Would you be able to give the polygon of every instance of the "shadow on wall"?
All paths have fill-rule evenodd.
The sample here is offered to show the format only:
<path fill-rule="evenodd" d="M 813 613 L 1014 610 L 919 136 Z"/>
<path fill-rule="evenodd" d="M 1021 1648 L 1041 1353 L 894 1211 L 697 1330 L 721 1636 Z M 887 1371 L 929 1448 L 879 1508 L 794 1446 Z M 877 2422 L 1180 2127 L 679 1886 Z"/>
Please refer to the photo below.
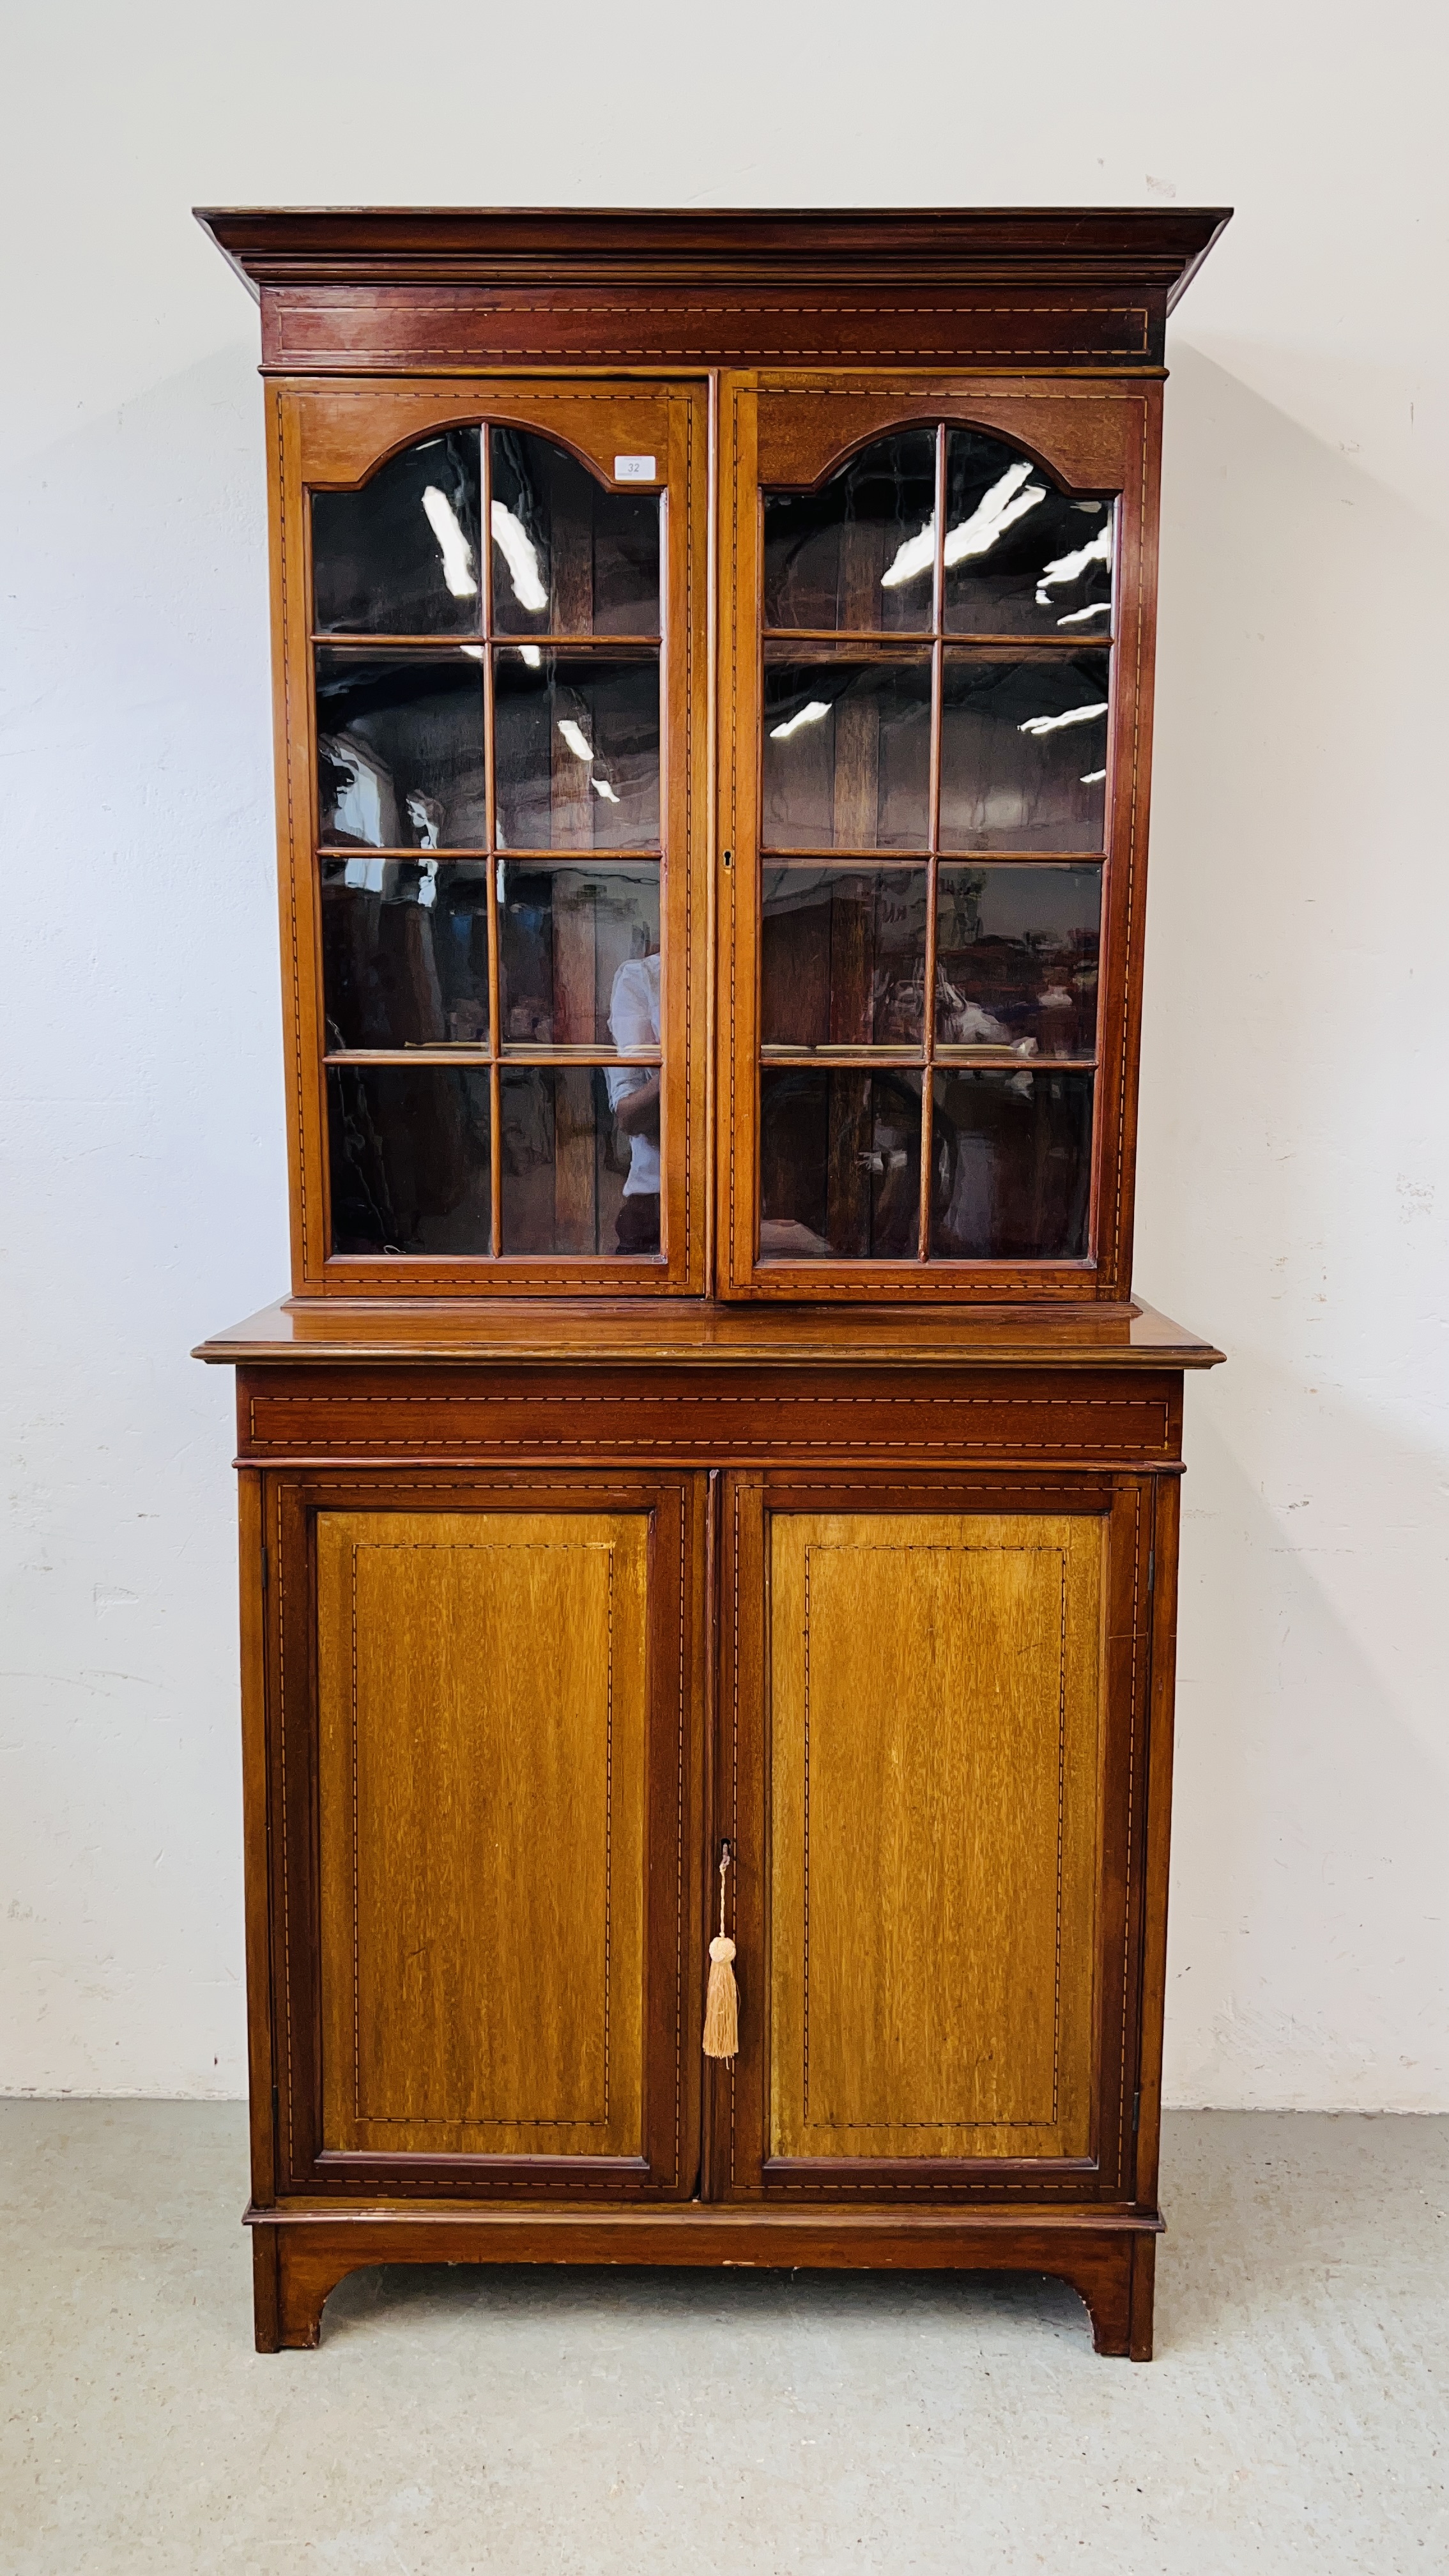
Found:
<path fill-rule="evenodd" d="M 1440 1711 L 1423 1705 L 1376 1630 L 1378 1563 L 1351 1528 L 1300 1536 L 1314 1506 L 1277 1508 L 1210 1422 L 1188 1429 L 1165 2087 L 1169 2102 L 1299 2108 L 1441 2108 L 1444 2095 L 1446 1958 L 1442 1915 L 1435 1905 L 1446 1827 L 1444 1755 L 1432 1732 Z M 1433 1502 L 1442 1471 L 1431 1457 L 1393 1440 L 1347 1403 L 1306 1408 L 1297 1382 L 1244 1356 L 1247 1400 L 1264 1424 L 1299 1428 L 1323 1472 Z M 1442 1600 L 1443 1578 L 1423 1540 L 1392 1574 L 1397 1586 Z"/>
<path fill-rule="evenodd" d="M 1449 535 L 1191 348 L 1176 348 L 1170 392 L 1136 1270 L 1143 1291 L 1227 1348 L 1229 1369 L 1189 1388 L 1168 2091 L 1174 2101 L 1426 2109 L 1449 2096 L 1448 1959 L 1439 1893 L 1449 1812 L 1449 1675 L 1440 1607 L 1449 1559 L 1442 1331 L 1449 1294 L 1449 1022 L 1439 992 L 1449 931 L 1449 874 L 1443 863 L 1441 603 L 1449 590 Z"/>

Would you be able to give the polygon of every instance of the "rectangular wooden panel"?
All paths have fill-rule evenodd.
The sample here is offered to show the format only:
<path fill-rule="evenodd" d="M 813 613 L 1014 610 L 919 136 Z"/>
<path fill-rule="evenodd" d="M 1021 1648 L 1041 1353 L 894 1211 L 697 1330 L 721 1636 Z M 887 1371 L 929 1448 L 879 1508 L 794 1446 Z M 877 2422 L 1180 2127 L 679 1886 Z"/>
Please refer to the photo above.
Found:
<path fill-rule="evenodd" d="M 243 1384 L 238 1443 L 246 1456 L 272 1463 L 288 1457 L 362 1458 L 383 1448 L 390 1460 L 644 1455 L 708 1466 L 726 1460 L 860 1453 L 954 1462 L 997 1455 L 1040 1463 L 1165 1462 L 1179 1455 L 1181 1391 L 1165 1375 L 956 1368 L 907 1373 L 878 1366 L 731 1369 L 609 1365 L 602 1357 L 584 1387 L 566 1367 L 414 1369 L 405 1377 L 333 1367 L 250 1372 Z"/>
<path fill-rule="evenodd" d="M 324 2151 L 636 2157 L 643 2154 L 647 1517 L 641 1513 L 323 1511 L 316 1518 Z"/>
<path fill-rule="evenodd" d="M 703 365 L 955 362 L 982 363 L 1137 365 L 1160 363 L 1164 312 L 1161 294 L 1052 294 L 977 294 L 825 287 L 805 291 L 796 279 L 784 295 L 737 283 L 699 295 L 671 286 L 663 295 L 600 288 L 503 292 L 483 287 L 361 285 L 267 288 L 263 311 L 263 354 L 268 369 L 304 372 L 395 372 L 537 363 Z"/>
<path fill-rule="evenodd" d="M 769 2155 L 774 2159 L 1085 2156 L 1089 2148 L 1101 1727 L 1103 1518 L 1094 1515 L 779 1513 L 771 1520 L 771 1866 Z"/>

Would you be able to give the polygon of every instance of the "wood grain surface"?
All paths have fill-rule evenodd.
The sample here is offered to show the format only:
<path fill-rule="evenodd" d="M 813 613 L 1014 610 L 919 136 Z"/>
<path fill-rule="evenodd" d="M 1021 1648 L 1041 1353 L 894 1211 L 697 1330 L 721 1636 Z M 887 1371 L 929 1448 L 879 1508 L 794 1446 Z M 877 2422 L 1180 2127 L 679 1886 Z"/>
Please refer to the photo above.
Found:
<path fill-rule="evenodd" d="M 324 2148 L 641 2155 L 644 1885 L 646 1524 L 643 1515 L 321 1513 L 317 1528 Z"/>
<path fill-rule="evenodd" d="M 690 1361 L 721 1369 L 789 1362 L 811 1370 L 834 1363 L 856 1368 L 887 1360 L 894 1369 L 955 1367 L 978 1360 L 1008 1371 L 1048 1364 L 1055 1372 L 1205 1369 L 1220 1364 L 1224 1355 L 1204 1339 L 1139 1302 L 1070 1307 L 1024 1304 L 936 1310 L 895 1306 L 751 1308 L 703 1299 L 669 1301 L 556 1297 L 550 1300 L 282 1300 L 212 1336 L 192 1354 L 208 1363 L 420 1363 L 447 1358 L 476 1363 L 610 1360 L 656 1367 Z"/>
<path fill-rule="evenodd" d="M 1099 1756 L 1101 1519 L 1093 1517 L 859 1515 L 775 1515 L 771 1559 L 771 2154 L 776 2157 L 1084 2155 L 1088 2144 Z"/>

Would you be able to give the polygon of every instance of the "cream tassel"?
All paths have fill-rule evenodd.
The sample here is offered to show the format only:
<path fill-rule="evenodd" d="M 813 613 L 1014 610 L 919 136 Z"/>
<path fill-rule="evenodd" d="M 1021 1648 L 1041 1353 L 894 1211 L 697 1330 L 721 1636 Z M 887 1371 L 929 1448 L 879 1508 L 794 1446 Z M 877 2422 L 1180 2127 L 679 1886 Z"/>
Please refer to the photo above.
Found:
<path fill-rule="evenodd" d="M 710 1959 L 703 2036 L 703 2053 L 709 2058 L 733 2062 L 738 2052 L 738 1993 L 732 1963 L 736 1955 L 736 1944 L 725 1934 L 725 1880 L 731 1864 L 730 1844 L 724 1843 L 719 1867 L 720 1893 L 719 1933 L 709 1944 Z"/>

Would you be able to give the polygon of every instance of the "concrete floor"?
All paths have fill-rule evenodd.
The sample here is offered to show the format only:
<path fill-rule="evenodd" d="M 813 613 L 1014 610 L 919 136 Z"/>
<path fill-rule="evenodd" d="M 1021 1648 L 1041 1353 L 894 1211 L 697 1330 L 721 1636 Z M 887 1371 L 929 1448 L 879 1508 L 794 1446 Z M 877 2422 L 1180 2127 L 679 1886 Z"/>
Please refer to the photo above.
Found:
<path fill-rule="evenodd" d="M 1163 2191 L 1172 2229 L 1159 2254 L 1158 2361 L 1144 2368 L 1093 2356 L 1084 2310 L 1061 2285 L 1013 2278 L 426 2271 L 353 2275 L 328 2304 L 320 2351 L 259 2359 L 251 2352 L 243 2112 L 232 2105 L 1 2102 L 0 2568 L 6 2576 L 208 2576 L 506 2571 L 506 2576 L 835 2576 L 998 2576 L 1141 2576 L 1449 2570 L 1449 2229 L 1445 2216 L 1449 2120 L 1181 2114 L 1168 2123 Z"/>

